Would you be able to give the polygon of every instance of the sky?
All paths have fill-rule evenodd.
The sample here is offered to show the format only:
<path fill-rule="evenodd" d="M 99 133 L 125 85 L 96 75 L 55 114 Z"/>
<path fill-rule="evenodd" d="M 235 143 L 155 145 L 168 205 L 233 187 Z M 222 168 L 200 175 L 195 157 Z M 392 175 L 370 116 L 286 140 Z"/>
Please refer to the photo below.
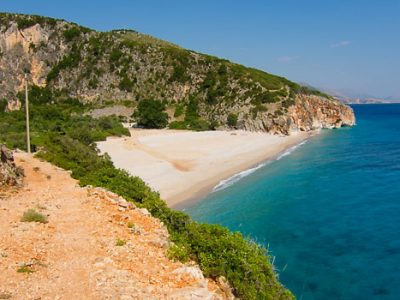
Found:
<path fill-rule="evenodd" d="M 41 15 L 65 19 L 101 31 L 123 28 L 133 29 L 174 43 L 186 48 L 228 59 L 235 62 L 286 77 L 291 80 L 331 91 L 338 91 L 353 96 L 368 96 L 400 98 L 400 0 L 241 0 L 129 0 L 71 0 L 65 1 L 43 0 L 0 0 L 0 11 Z"/>

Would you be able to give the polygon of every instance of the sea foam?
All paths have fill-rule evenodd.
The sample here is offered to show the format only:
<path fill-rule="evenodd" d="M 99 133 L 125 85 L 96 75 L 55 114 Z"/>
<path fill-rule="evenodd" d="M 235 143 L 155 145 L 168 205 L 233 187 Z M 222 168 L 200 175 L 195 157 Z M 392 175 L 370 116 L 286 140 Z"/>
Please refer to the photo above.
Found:
<path fill-rule="evenodd" d="M 222 180 L 214 187 L 212 191 L 215 192 L 220 191 L 232 185 L 240 180 L 245 177 L 253 173 L 259 169 L 265 166 L 272 161 L 268 160 L 254 167 L 240 172 L 226 179 Z M 286 156 L 290 155 L 292 153 L 301 146 L 305 144 L 308 141 L 306 140 L 298 144 L 289 148 L 275 159 L 279 160 Z"/>

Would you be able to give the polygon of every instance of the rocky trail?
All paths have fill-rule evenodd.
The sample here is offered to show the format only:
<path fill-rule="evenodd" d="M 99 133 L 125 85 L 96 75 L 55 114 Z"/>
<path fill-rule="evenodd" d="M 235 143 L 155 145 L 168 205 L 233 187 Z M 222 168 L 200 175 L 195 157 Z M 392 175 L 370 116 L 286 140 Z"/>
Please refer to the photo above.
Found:
<path fill-rule="evenodd" d="M 150 216 L 147 210 L 138 208 L 113 193 L 97 188 L 83 188 L 78 186 L 77 181 L 71 178 L 68 172 L 36 159 L 25 153 L 15 153 L 15 162 L 24 169 L 25 175 L 23 188 L 0 190 L 0 299 L 226 299 L 231 297 L 226 286 L 222 288 L 213 281 L 205 278 L 198 267 L 171 261 L 167 256 L 168 240 L 168 232 L 160 221 Z M 46 218 L 44 222 L 24 222 L 21 218 L 31 208 Z"/>

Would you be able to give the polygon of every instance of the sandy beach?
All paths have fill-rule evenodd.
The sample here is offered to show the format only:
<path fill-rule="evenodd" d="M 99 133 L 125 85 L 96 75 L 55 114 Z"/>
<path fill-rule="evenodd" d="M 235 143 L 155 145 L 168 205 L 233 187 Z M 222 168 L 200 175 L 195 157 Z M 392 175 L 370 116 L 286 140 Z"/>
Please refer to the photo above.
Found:
<path fill-rule="evenodd" d="M 201 132 L 169 130 L 153 130 L 131 129 L 131 137 L 125 137 L 121 138 L 113 137 L 97 144 L 101 152 L 109 154 L 116 167 L 127 170 L 130 174 L 140 177 L 153 189 L 160 192 L 161 197 L 166 200 L 169 206 L 179 208 L 189 201 L 198 199 L 210 192 L 220 182 L 242 171 L 253 167 L 263 162 L 276 157 L 288 149 L 308 138 L 312 134 L 303 132 L 296 133 L 289 136 L 279 136 L 263 133 L 239 131 L 209 131 Z"/>

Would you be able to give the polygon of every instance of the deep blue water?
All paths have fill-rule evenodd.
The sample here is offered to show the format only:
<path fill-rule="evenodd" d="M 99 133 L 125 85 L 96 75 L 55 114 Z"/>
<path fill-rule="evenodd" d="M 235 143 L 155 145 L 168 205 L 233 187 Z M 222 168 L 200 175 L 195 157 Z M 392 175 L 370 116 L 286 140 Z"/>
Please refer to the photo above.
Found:
<path fill-rule="evenodd" d="M 187 210 L 196 220 L 222 224 L 233 230 L 240 231 L 268 247 L 271 254 L 276 257 L 275 262 L 281 281 L 300 299 L 400 299 L 400 105 L 354 105 L 358 126 L 336 130 L 326 130 L 280 160 L 272 162 L 224 190 L 213 193 Z"/>

